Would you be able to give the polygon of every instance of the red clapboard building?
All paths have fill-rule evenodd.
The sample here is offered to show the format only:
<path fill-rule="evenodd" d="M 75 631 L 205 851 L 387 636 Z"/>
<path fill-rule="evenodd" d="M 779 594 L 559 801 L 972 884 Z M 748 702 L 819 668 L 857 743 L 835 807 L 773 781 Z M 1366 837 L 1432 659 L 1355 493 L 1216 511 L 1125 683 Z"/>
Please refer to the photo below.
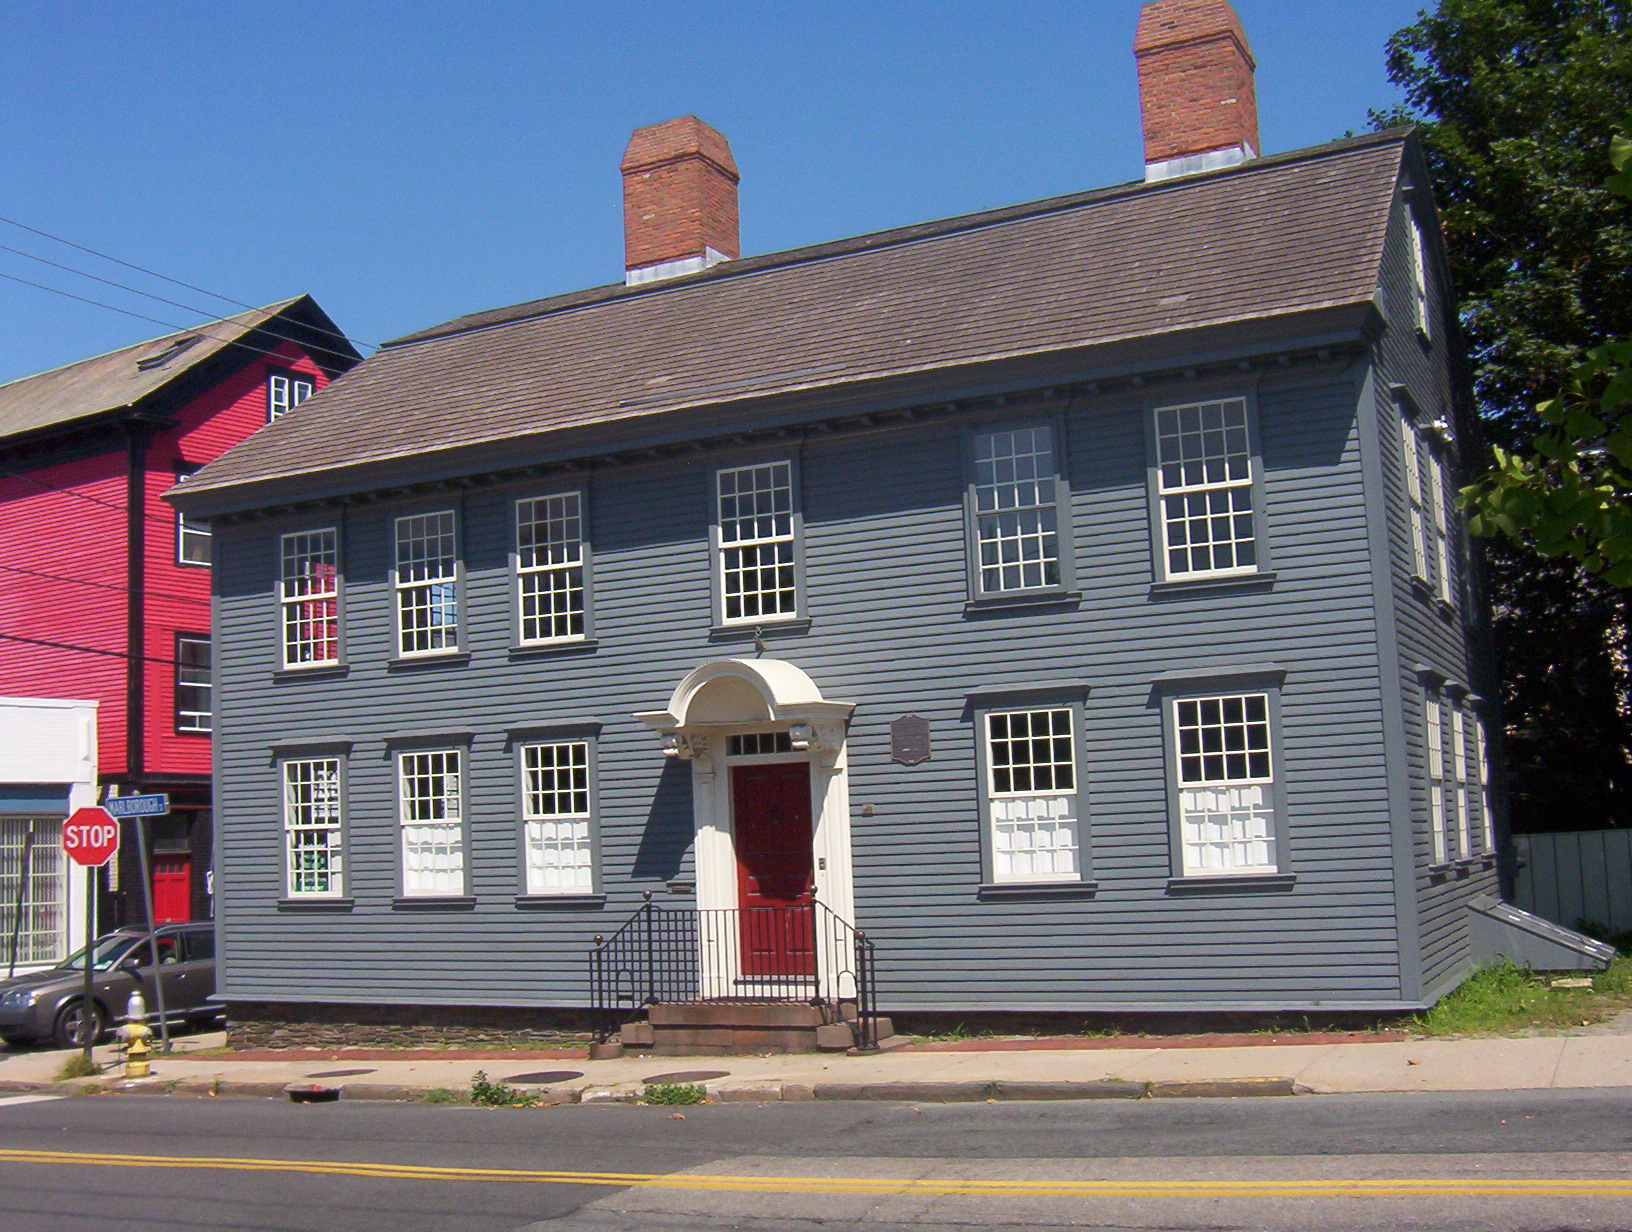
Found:
<path fill-rule="evenodd" d="M 98 701 L 99 783 L 120 793 L 167 792 L 173 812 L 148 823 L 155 918 L 180 921 L 210 916 L 212 687 L 210 629 L 210 536 L 208 526 L 174 513 L 158 495 L 352 367 L 361 357 L 311 297 L 301 297 L 0 385 L 0 697 L 85 699 Z M 107 869 L 97 918 L 103 928 L 146 919 L 134 831 L 126 828 L 118 862 Z M 4 854 L 45 822 L 39 800 L 0 786 L 0 872 L 10 866 Z"/>

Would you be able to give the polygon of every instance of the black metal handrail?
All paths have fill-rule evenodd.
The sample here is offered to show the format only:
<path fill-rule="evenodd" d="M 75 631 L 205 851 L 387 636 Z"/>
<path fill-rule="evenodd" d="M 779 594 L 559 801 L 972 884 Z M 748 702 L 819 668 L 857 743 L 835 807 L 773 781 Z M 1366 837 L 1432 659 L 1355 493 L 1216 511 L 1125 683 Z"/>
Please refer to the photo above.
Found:
<path fill-rule="evenodd" d="M 610 937 L 597 936 L 590 958 L 591 998 L 598 1038 L 605 1042 L 641 1010 L 656 1004 L 707 1001 L 799 1001 L 831 1008 L 836 1017 L 850 1023 L 860 1049 L 877 1048 L 874 944 L 865 935 L 815 899 L 789 905 L 704 910 L 656 905 L 648 891 L 640 908 Z"/>

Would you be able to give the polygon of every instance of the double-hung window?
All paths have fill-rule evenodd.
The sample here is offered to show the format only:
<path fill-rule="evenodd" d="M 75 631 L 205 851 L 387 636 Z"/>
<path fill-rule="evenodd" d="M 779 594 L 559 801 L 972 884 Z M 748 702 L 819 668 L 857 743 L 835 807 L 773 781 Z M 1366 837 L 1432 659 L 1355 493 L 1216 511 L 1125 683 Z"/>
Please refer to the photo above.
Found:
<path fill-rule="evenodd" d="M 516 505 L 517 531 L 516 558 L 519 610 L 519 642 L 526 644 L 584 638 L 587 634 L 586 570 L 582 493 L 574 491 L 549 496 L 519 500 Z"/>
<path fill-rule="evenodd" d="M 280 600 L 282 637 L 282 662 L 285 669 L 337 664 L 340 658 L 337 532 L 330 528 L 284 534 L 280 539 L 281 559 Z"/>
<path fill-rule="evenodd" d="M 1450 519 L 1448 511 L 1449 474 L 1443 457 L 1437 449 L 1430 454 L 1430 494 L 1434 528 L 1435 562 L 1438 598 L 1447 605 L 1453 602 L 1452 554 L 1450 538 Z"/>
<path fill-rule="evenodd" d="M 977 432 L 972 442 L 972 512 L 975 546 L 976 596 L 988 596 L 1060 587 L 1066 583 L 1060 528 L 1060 496 L 1054 427 L 1045 424 Z"/>
<path fill-rule="evenodd" d="M 397 518 L 395 522 L 395 587 L 397 599 L 398 650 L 401 657 L 458 650 L 457 556 L 454 512 L 449 510 Z"/>
<path fill-rule="evenodd" d="M 1172 698 L 1170 721 L 1175 744 L 1178 844 L 1181 852 L 1183 876 L 1197 877 L 1278 872 L 1281 854 L 1277 849 L 1275 779 L 1269 694 L 1252 693 Z"/>
<path fill-rule="evenodd" d="M 441 750 L 398 753 L 400 821 L 402 849 L 403 891 L 404 897 L 438 897 L 461 896 L 465 894 L 465 870 L 462 795 L 461 750 Z"/>
<path fill-rule="evenodd" d="M 594 890 L 594 841 L 589 740 L 575 739 L 521 745 L 525 839 L 526 891 L 529 895 L 591 894 Z"/>
<path fill-rule="evenodd" d="M 1430 693 L 1426 700 L 1426 761 L 1432 861 L 1436 865 L 1446 863 L 1448 859 L 1447 802 L 1444 743 L 1444 704 L 1437 693 Z"/>
<path fill-rule="evenodd" d="M 283 761 L 283 787 L 287 893 L 290 898 L 319 897 L 340 897 L 343 893 L 343 852 L 341 770 L 338 758 L 318 758 Z"/>
<path fill-rule="evenodd" d="M 1422 451 L 1415 424 L 1408 418 L 1401 418 L 1402 466 L 1405 476 L 1412 549 L 1412 576 L 1426 582 L 1429 576 L 1427 545 L 1428 540 L 1422 468 Z"/>
<path fill-rule="evenodd" d="M 1077 760 L 1073 710 L 1067 706 L 994 711 L 985 713 L 986 802 L 990 828 L 991 873 L 994 883 L 1082 880 L 1082 864 L 1079 834 Z"/>
<path fill-rule="evenodd" d="M 266 393 L 267 415 L 268 422 L 280 417 L 312 395 L 315 389 L 314 379 L 308 375 L 288 371 L 270 370 L 267 375 Z"/>
<path fill-rule="evenodd" d="M 1414 216 L 1408 214 L 1408 225 L 1413 293 L 1414 324 L 1425 339 L 1431 337 L 1429 298 L 1424 239 L 1421 225 Z"/>
<path fill-rule="evenodd" d="M 718 575 L 717 580 L 721 616 L 725 624 L 792 619 L 799 615 L 799 526 L 792 461 L 781 460 L 719 470 L 716 474 Z"/>
<path fill-rule="evenodd" d="M 210 566 L 212 558 L 212 536 L 209 524 L 178 510 L 176 514 L 176 559 L 178 564 Z M 202 468 L 201 464 L 178 463 L 175 469 L 176 479 L 179 484 Z"/>
<path fill-rule="evenodd" d="M 1472 719 L 1474 744 L 1475 769 L 1480 808 L 1485 853 L 1493 853 L 1496 849 L 1495 827 L 1490 789 L 1490 776 L 1487 743 L 1483 719 L 1476 713 Z"/>
<path fill-rule="evenodd" d="M 1253 451 L 1247 400 L 1239 397 L 1155 409 L 1156 501 L 1160 532 L 1160 559 L 1165 581 L 1256 572 L 1260 568 L 1257 519 L 1255 511 Z"/>
<path fill-rule="evenodd" d="M 1458 855 L 1465 858 L 1471 854 L 1471 821 L 1469 813 L 1469 797 L 1468 748 L 1465 717 L 1461 706 L 1451 703 L 1451 778 L 1454 788 L 1458 843 Z"/>
<path fill-rule="evenodd" d="M 178 732 L 209 733 L 212 729 L 212 698 L 211 643 L 208 635 L 178 634 L 175 640 L 175 727 Z"/>

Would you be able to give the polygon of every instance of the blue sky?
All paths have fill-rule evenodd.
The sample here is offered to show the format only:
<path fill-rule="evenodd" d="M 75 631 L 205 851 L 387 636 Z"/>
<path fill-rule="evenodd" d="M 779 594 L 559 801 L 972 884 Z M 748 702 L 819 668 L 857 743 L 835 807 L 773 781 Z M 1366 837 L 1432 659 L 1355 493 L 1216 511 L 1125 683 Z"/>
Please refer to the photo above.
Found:
<path fill-rule="evenodd" d="M 1132 48 L 1138 0 L 964 2 L 558 3 L 287 2 L 57 3 L 9 6 L 0 53 L 0 214 L 250 304 L 309 291 L 353 338 L 369 345 L 461 313 L 622 279 L 619 159 L 632 127 L 691 112 L 728 136 L 740 168 L 744 253 L 768 251 L 1138 178 L 1143 166 Z M 1415 0 L 1235 0 L 1257 58 L 1261 124 L 1267 153 L 1317 143 L 1366 126 L 1367 108 L 1397 101 L 1382 64 L 1387 35 L 1415 18 Z M 0 382 L 168 331 L 0 277 Z M 206 319 L 0 250 L 0 271 L 185 326 Z M 0 243 L 223 314 L 230 306 L 123 270 L 0 222 Z"/>

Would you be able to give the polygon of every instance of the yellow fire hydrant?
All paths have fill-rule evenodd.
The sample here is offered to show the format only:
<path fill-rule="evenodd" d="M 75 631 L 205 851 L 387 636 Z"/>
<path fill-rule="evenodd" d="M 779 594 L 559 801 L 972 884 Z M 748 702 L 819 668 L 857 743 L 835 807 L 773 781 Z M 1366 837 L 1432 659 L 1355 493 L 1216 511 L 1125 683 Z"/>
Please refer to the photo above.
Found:
<path fill-rule="evenodd" d="M 145 1024 L 146 1012 L 145 1001 L 140 991 L 134 991 L 127 1002 L 125 1025 L 121 1026 L 118 1033 L 125 1045 L 125 1077 L 132 1079 L 150 1077 L 150 1047 L 147 1041 L 152 1035 L 152 1029 Z"/>

